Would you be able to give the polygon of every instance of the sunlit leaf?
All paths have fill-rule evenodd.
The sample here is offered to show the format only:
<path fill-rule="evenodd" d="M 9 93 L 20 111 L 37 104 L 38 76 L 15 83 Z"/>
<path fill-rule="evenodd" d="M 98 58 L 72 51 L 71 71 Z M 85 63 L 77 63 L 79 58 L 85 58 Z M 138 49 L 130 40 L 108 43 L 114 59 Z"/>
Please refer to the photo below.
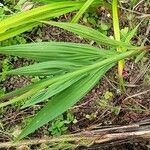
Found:
<path fill-rule="evenodd" d="M 72 20 L 73 23 L 77 23 L 80 18 L 88 8 L 94 1 L 95 0 L 87 0 L 85 3 L 74 17 Z"/>
<path fill-rule="evenodd" d="M 48 21 L 42 21 L 43 23 L 59 27 L 74 33 L 84 38 L 86 38 L 90 40 L 92 40 L 98 43 L 105 45 L 113 46 L 118 47 L 125 47 L 129 49 L 135 48 L 127 43 L 123 43 L 125 42 L 118 41 L 111 39 L 105 35 L 94 29 L 87 27 L 83 25 L 81 25 L 74 23 L 67 23 Z"/>

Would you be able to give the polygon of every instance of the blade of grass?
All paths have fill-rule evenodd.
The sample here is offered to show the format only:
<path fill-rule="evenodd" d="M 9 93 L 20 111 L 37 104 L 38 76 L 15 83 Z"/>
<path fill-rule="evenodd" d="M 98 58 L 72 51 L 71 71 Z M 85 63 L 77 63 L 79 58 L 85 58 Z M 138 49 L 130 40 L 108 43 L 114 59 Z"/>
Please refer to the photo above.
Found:
<path fill-rule="evenodd" d="M 33 59 L 37 61 L 72 61 L 74 62 L 75 61 L 83 63 L 89 63 L 89 61 L 92 61 L 101 58 L 107 58 L 115 54 L 116 54 L 116 52 L 112 50 L 109 51 L 102 49 L 95 48 L 95 47 L 84 44 L 71 43 L 59 42 L 44 42 L 40 43 L 36 43 L 24 44 L 9 46 L 4 47 L 0 47 L 0 52 L 1 54 L 17 56 L 29 59 Z"/>
<path fill-rule="evenodd" d="M 94 1 L 95 0 L 87 0 L 85 3 L 78 12 L 73 18 L 71 22 L 73 23 L 77 23 L 81 17 L 84 13 Z"/>
<path fill-rule="evenodd" d="M 68 23 L 60 22 L 46 21 L 42 21 L 43 23 L 59 27 L 74 33 L 84 38 L 86 38 L 90 40 L 92 40 L 98 43 L 105 45 L 119 47 L 127 47 L 125 48 L 130 49 L 135 48 L 135 47 L 127 43 L 111 39 L 105 35 L 96 30 L 83 25 L 81 25 L 74 23 Z"/>

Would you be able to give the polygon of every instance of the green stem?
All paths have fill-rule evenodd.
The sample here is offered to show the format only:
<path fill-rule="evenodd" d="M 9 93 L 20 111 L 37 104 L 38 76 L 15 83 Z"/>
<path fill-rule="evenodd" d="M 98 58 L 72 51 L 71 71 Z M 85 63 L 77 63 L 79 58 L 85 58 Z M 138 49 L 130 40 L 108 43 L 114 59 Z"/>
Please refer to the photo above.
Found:
<path fill-rule="evenodd" d="M 120 31 L 119 24 L 118 9 L 118 0 L 113 0 L 112 2 L 112 6 L 113 20 L 114 34 L 116 40 L 119 41 L 120 41 Z M 118 63 L 118 70 L 119 80 L 120 86 L 123 91 L 125 91 L 124 83 L 122 73 L 123 75 L 124 61 L 125 60 L 120 60 Z M 122 49 L 121 48 L 117 48 L 118 53 L 119 52 L 122 52 Z"/>
<path fill-rule="evenodd" d="M 114 31 L 115 39 L 118 41 L 120 41 L 120 32 L 119 23 L 118 10 L 118 4 L 117 0 L 113 0 L 112 5 L 113 21 Z"/>

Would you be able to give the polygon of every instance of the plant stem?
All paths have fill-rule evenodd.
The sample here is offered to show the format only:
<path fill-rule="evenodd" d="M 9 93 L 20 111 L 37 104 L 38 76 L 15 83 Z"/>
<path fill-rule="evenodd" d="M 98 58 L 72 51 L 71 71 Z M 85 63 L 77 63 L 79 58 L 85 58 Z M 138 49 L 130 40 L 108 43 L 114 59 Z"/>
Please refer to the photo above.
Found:
<path fill-rule="evenodd" d="M 64 135 L 57 137 L 53 137 L 35 139 L 25 140 L 18 142 L 15 143 L 11 142 L 6 142 L 0 143 L 0 149 L 14 148 L 22 146 L 24 147 L 27 146 L 43 144 L 46 144 L 51 145 L 56 144 L 60 145 L 61 143 L 66 144 L 71 144 L 76 147 L 79 146 L 90 146 L 95 143 L 96 144 L 110 144 L 110 142 L 112 146 L 112 141 L 115 143 L 121 141 L 119 140 L 125 141 L 129 141 L 137 139 L 146 140 L 150 138 L 149 121 L 147 120 L 144 121 L 139 123 L 123 126 L 111 127 L 110 125 L 110 128 L 98 128 L 98 127 L 93 130 L 89 130 L 80 132 L 79 133 Z"/>
<path fill-rule="evenodd" d="M 120 41 L 120 31 L 119 24 L 118 9 L 118 0 L 113 0 L 112 2 L 112 6 L 113 20 L 114 34 L 116 40 L 119 41 Z M 119 80 L 120 86 L 123 91 L 125 91 L 124 83 L 123 78 L 123 72 L 124 64 L 124 60 L 120 60 L 118 63 L 118 70 Z M 117 48 L 118 53 L 119 52 L 122 52 L 122 49 L 121 48 Z"/>

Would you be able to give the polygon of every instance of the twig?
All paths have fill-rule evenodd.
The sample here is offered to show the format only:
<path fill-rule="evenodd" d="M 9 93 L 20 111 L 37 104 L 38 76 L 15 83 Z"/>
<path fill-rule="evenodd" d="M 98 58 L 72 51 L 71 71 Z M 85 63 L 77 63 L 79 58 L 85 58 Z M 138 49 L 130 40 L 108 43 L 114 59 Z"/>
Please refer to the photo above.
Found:
<path fill-rule="evenodd" d="M 119 6 L 119 8 L 120 8 L 129 12 L 139 15 L 146 15 L 148 14 L 137 12 L 139 11 L 136 11 L 124 8 L 124 7 Z"/>
<path fill-rule="evenodd" d="M 138 77 L 134 78 L 135 79 L 130 82 L 130 84 L 134 85 L 136 83 L 144 76 L 150 67 L 150 60 L 145 67 L 145 69 L 141 71 L 141 73 L 136 76 Z"/>
<path fill-rule="evenodd" d="M 149 18 L 150 16 L 150 14 L 144 14 L 140 16 L 135 17 L 139 19 L 142 18 Z"/>
<path fill-rule="evenodd" d="M 131 98 L 135 97 L 148 93 L 150 90 L 150 89 L 147 90 L 142 92 L 129 96 L 123 100 L 123 102 Z"/>
<path fill-rule="evenodd" d="M 133 10 L 140 4 L 145 0 L 140 0 L 133 8 Z"/>
<path fill-rule="evenodd" d="M 110 86 L 116 90 L 117 90 L 117 89 L 113 83 L 111 83 L 111 81 L 106 77 L 108 76 L 104 76 L 107 81 L 110 85 Z"/>

